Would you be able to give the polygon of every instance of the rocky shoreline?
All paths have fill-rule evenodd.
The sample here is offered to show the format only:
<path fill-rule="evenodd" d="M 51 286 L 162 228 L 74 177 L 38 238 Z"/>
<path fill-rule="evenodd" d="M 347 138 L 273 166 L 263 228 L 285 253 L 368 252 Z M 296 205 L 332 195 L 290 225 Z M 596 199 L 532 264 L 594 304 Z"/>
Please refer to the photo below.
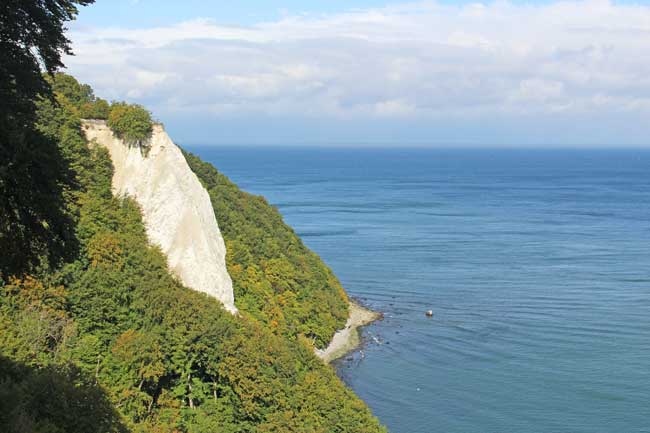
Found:
<path fill-rule="evenodd" d="M 359 347 L 361 341 L 359 333 L 360 328 L 380 319 L 382 317 L 381 313 L 370 310 L 362 306 L 358 303 L 354 301 L 350 301 L 349 317 L 344 328 L 336 332 L 327 348 L 315 350 L 316 355 L 325 362 L 329 363 L 343 356 Z"/>

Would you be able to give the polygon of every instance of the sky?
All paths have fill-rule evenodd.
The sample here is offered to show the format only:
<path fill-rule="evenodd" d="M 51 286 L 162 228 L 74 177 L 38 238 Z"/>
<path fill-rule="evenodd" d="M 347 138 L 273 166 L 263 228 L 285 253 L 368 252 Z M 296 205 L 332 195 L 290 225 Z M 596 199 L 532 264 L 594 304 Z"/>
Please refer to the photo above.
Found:
<path fill-rule="evenodd" d="M 367 0 L 210 2 L 194 0 L 99 0 L 83 10 L 68 32 L 76 56 L 64 59 L 70 73 L 94 88 L 97 95 L 110 100 L 124 100 L 145 105 L 181 145 L 235 145 L 449 147 L 650 147 L 650 2 L 597 0 L 555 1 L 429 1 L 419 2 Z"/>

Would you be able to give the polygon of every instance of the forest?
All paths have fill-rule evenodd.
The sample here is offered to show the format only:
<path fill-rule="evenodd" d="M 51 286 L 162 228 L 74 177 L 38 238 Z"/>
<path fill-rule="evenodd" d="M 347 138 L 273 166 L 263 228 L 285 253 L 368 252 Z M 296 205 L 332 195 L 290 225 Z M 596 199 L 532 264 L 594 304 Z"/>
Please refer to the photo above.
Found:
<path fill-rule="evenodd" d="M 290 227 L 285 224 L 278 210 L 268 204 L 264 198 L 243 192 L 213 166 L 202 161 L 195 155 L 185 152 L 185 156 L 190 166 L 209 192 L 222 234 L 226 242 L 228 271 L 233 279 L 236 303 L 240 309 L 265 324 L 276 333 L 294 339 L 300 336 L 307 337 L 312 344 L 319 348 L 325 347 L 336 330 L 344 327 L 348 314 L 348 299 L 337 278 L 318 256 L 308 249 Z"/>
<path fill-rule="evenodd" d="M 244 193 L 213 168 L 188 153 L 188 161 L 209 191 L 228 247 L 228 266 L 233 279 L 240 316 L 229 315 L 218 301 L 185 287 L 168 272 L 165 256 L 148 242 L 138 205 L 130 199 L 111 195 L 112 163 L 106 150 L 86 141 L 81 129 L 83 118 L 104 118 L 117 125 L 124 114 L 132 119 L 119 134 L 134 133 L 136 143 L 146 135 L 150 117 L 142 116 L 142 108 L 108 103 L 70 76 L 56 72 L 61 68 L 60 53 L 70 49 L 62 31 L 64 22 L 75 17 L 77 6 L 92 2 L 59 0 L 51 2 L 27 1 L 0 8 L 0 19 L 14 35 L 2 39 L 2 92 L 7 102 L 0 111 L 0 249 L 0 431 L 9 432 L 385 432 L 364 404 L 313 353 L 313 347 L 323 347 L 347 315 L 347 297 L 333 274 L 299 239 L 265 199 Z M 28 29 L 22 25 L 26 17 L 32 18 Z"/>

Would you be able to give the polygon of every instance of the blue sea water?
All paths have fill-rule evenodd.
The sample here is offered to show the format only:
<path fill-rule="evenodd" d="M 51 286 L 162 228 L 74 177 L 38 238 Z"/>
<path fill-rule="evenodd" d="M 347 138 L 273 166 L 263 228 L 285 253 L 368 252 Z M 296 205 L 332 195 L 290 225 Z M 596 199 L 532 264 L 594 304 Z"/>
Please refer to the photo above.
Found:
<path fill-rule="evenodd" d="M 349 293 L 385 315 L 385 319 L 365 329 L 365 349 L 337 363 L 338 372 L 393 433 L 537 433 L 650 432 L 650 151 L 630 150 L 388 150 L 372 149 L 192 148 L 246 190 L 264 196 L 280 209 L 286 220 L 333 269 Z M 432 308 L 433 319 L 423 315 Z"/>

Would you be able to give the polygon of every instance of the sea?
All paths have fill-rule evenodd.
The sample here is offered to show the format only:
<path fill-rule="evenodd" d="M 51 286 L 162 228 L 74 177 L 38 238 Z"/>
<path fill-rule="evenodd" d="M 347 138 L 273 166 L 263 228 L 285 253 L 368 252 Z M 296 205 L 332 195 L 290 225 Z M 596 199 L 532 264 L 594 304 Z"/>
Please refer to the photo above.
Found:
<path fill-rule="evenodd" d="M 304 240 L 332 268 L 351 297 L 384 314 L 384 319 L 363 330 L 364 347 L 334 363 L 339 375 L 367 404 L 392 433 L 650 433 L 650 150 L 389 149 L 355 148 L 189 147 L 247 191 L 265 196 Z"/>

